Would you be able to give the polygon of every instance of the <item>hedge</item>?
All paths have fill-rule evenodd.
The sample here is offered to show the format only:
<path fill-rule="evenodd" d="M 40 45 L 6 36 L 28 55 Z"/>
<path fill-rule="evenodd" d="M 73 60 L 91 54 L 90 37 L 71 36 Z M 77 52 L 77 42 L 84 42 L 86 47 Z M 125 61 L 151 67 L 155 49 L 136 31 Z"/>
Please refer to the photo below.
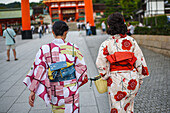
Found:
<path fill-rule="evenodd" d="M 136 27 L 134 33 L 135 34 L 151 35 L 170 35 L 170 25 L 164 25 L 166 26 L 152 27 L 151 28 L 145 27 Z"/>
<path fill-rule="evenodd" d="M 163 26 L 167 24 L 167 16 L 165 15 L 162 15 L 153 17 L 144 18 L 144 23 L 146 26 Z M 157 21 L 157 25 L 156 25 L 155 21 L 155 17 Z M 148 22 L 147 23 L 147 21 L 148 21 Z"/>

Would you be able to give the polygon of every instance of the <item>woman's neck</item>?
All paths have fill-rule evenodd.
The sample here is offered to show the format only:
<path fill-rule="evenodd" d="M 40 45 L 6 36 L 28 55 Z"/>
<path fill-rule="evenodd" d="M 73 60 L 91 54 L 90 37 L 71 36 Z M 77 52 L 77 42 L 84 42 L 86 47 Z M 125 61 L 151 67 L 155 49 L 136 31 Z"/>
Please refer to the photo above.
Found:
<path fill-rule="evenodd" d="M 63 39 L 64 41 L 64 37 L 62 36 L 55 36 L 56 39 Z"/>

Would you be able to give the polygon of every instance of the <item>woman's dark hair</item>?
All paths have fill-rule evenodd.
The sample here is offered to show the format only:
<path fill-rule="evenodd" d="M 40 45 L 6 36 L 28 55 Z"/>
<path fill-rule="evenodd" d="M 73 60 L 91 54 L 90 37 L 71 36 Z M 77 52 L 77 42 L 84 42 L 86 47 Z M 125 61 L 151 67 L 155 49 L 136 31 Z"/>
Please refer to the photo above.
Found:
<path fill-rule="evenodd" d="M 114 13 L 110 15 L 109 16 L 107 20 L 107 23 L 109 26 L 107 30 L 107 33 L 111 35 L 119 34 L 123 34 L 124 35 L 127 31 L 127 27 L 124 23 L 124 19 L 122 15 L 120 13 L 116 12 L 117 13 Z"/>
<path fill-rule="evenodd" d="M 52 29 L 56 36 L 63 36 L 63 34 L 64 32 L 69 30 L 69 28 L 67 24 L 65 22 L 61 21 L 56 21 L 53 25 Z"/>

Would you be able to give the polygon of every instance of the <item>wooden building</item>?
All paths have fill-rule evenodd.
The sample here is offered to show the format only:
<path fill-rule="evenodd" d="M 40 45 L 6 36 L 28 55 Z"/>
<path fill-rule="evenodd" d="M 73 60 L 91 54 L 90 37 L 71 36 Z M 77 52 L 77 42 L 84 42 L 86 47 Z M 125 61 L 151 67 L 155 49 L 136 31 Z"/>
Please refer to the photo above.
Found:
<path fill-rule="evenodd" d="M 0 35 L 2 35 L 3 30 L 6 28 L 7 24 L 12 24 L 13 25 L 17 24 L 21 24 L 22 20 L 21 22 L 21 16 L 22 18 L 21 13 L 21 9 L 19 8 L 12 8 L 10 9 L 1 9 L 0 12 Z M 34 19 L 33 15 L 33 11 L 34 10 L 30 9 L 30 18 L 33 19 Z"/>
<path fill-rule="evenodd" d="M 84 21 L 85 11 L 85 7 L 84 0 L 43 0 L 43 4 L 44 3 L 49 7 L 49 11 L 52 21 L 53 22 L 59 20 L 64 20 L 62 21 L 69 20 L 77 20 L 79 19 L 80 21 Z"/>

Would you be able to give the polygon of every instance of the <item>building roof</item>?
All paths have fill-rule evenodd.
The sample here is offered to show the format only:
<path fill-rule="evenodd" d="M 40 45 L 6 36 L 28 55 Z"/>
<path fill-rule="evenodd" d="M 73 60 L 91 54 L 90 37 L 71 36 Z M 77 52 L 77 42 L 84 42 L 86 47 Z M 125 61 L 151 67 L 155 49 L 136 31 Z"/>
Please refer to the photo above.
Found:
<path fill-rule="evenodd" d="M 21 9 L 8 9 L 6 10 L 0 10 L 0 19 L 8 19 L 17 18 L 21 18 L 22 17 L 21 13 Z M 30 9 L 30 15 L 31 17 L 33 13 L 33 9 Z"/>
<path fill-rule="evenodd" d="M 54 2 L 66 2 L 79 1 L 85 1 L 83 0 L 43 0 L 43 3 Z"/>

